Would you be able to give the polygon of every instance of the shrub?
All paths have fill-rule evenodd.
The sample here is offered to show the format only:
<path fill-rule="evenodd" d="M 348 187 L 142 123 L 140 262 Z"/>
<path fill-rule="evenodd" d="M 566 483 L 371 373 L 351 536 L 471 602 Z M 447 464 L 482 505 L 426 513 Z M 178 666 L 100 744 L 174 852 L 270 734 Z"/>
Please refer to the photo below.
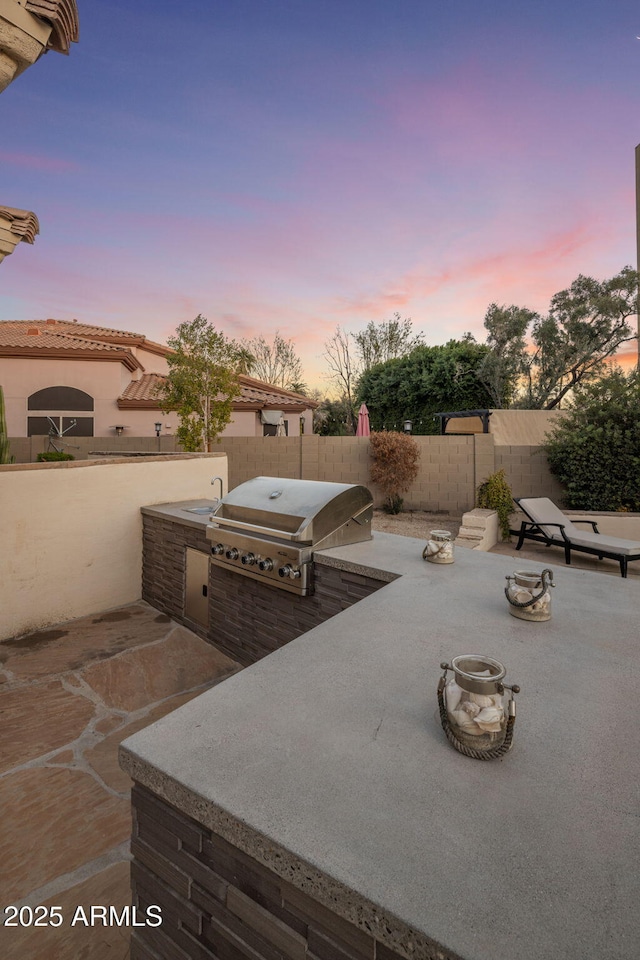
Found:
<path fill-rule="evenodd" d="M 61 451 L 49 451 L 47 452 L 39 453 L 36 458 L 38 462 L 44 462 L 67 461 L 75 459 L 74 455 Z"/>
<path fill-rule="evenodd" d="M 373 462 L 370 471 L 371 481 L 379 485 L 385 495 L 384 509 L 389 513 L 396 514 L 402 510 L 403 498 L 399 495 L 408 490 L 418 473 L 419 450 L 414 438 L 399 432 L 388 432 L 373 432 L 370 436 L 370 449 Z"/>
<path fill-rule="evenodd" d="M 547 436 L 546 451 L 550 469 L 565 487 L 564 504 L 571 509 L 610 511 L 640 511 L 640 376 L 636 370 L 627 375 L 617 368 L 598 381 L 576 388 L 572 407 Z"/>
<path fill-rule="evenodd" d="M 509 518 L 514 509 L 512 490 L 506 478 L 504 468 L 490 475 L 477 489 L 476 496 L 476 507 L 495 510 L 497 512 L 502 540 L 510 539 L 510 525 Z"/>
<path fill-rule="evenodd" d="M 14 462 L 14 457 L 10 454 L 6 423 L 5 413 L 4 396 L 2 387 L 0 387 L 0 464 L 10 464 Z"/>

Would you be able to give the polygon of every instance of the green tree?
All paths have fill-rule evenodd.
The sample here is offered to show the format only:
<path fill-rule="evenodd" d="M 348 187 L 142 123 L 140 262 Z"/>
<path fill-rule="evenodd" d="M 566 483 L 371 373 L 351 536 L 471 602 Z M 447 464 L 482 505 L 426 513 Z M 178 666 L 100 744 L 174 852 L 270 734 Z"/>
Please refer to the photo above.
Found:
<path fill-rule="evenodd" d="M 502 390 L 510 405 L 532 409 L 554 409 L 579 385 L 596 379 L 602 375 L 606 360 L 614 354 L 623 343 L 636 338 L 627 320 L 637 312 L 638 272 L 626 266 L 618 275 L 602 282 L 580 275 L 569 288 L 554 295 L 547 316 L 541 316 L 524 308 L 491 306 L 484 321 L 489 333 L 487 343 L 491 353 L 479 370 L 479 376 L 491 392 L 496 406 Z M 518 397 L 510 397 L 513 376 L 520 376 Z M 529 326 L 530 347 L 526 343 L 526 331 Z"/>
<path fill-rule="evenodd" d="M 325 343 L 324 359 L 327 363 L 329 371 L 325 378 L 330 381 L 338 393 L 339 401 L 347 410 L 347 433 L 354 434 L 357 426 L 356 402 L 361 377 L 373 367 L 392 359 L 405 356 L 422 343 L 421 335 L 413 335 L 411 318 L 402 319 L 397 311 L 392 319 L 376 324 L 372 320 L 361 333 L 354 334 L 338 326 L 334 334 Z"/>
<path fill-rule="evenodd" d="M 293 381 L 288 384 L 287 389 L 293 392 L 303 396 L 308 396 L 309 392 L 308 385 L 303 381 Z"/>
<path fill-rule="evenodd" d="M 303 382 L 302 363 L 296 353 L 293 340 L 285 340 L 277 330 L 271 343 L 261 336 L 243 342 L 243 358 L 246 368 L 246 372 L 257 379 L 269 384 L 290 389 L 292 384 L 299 384 Z"/>
<path fill-rule="evenodd" d="M 404 420 L 411 420 L 415 434 L 436 434 L 439 428 L 432 415 L 439 412 L 491 407 L 491 397 L 476 375 L 477 368 L 488 351 L 488 347 L 475 343 L 470 337 L 459 341 L 453 340 L 442 346 L 419 346 L 408 355 L 378 365 L 363 373 L 358 386 L 358 402 L 365 402 L 369 410 L 372 429 L 379 430 L 400 428 Z"/>
<path fill-rule="evenodd" d="M 620 368 L 615 368 L 599 380 L 582 384 L 576 389 L 572 407 L 547 436 L 546 450 L 551 472 L 566 486 L 565 505 L 573 509 L 616 511 L 621 510 L 640 511 L 640 375 L 637 370 L 625 375 Z"/>
<path fill-rule="evenodd" d="M 490 305 L 485 316 L 484 325 L 488 332 L 486 344 L 489 348 L 479 365 L 476 375 L 486 388 L 491 398 L 492 406 L 499 408 L 508 407 L 515 394 L 519 379 L 527 370 L 526 332 L 531 323 L 538 318 L 537 314 L 525 308 L 500 306 L 494 303 Z"/>
<path fill-rule="evenodd" d="M 377 324 L 370 322 L 365 329 L 359 333 L 351 335 L 356 345 L 357 366 L 360 372 L 365 372 L 377 364 L 399 357 L 405 356 L 422 343 L 422 334 L 413 335 L 411 318 L 402 319 L 400 313 L 396 312 L 392 319 Z"/>
<path fill-rule="evenodd" d="M 350 409 L 344 399 L 335 400 L 324 398 L 314 412 L 313 418 L 314 426 L 314 433 L 323 436 L 347 436 L 352 429 Z"/>
<path fill-rule="evenodd" d="M 201 314 L 193 320 L 179 325 L 175 336 L 168 338 L 168 344 L 175 352 L 166 358 L 170 369 L 160 399 L 160 407 L 164 412 L 175 411 L 180 420 L 177 436 L 184 450 L 191 452 L 208 452 L 231 418 L 233 400 L 240 392 L 237 375 L 240 347 L 215 329 Z"/>

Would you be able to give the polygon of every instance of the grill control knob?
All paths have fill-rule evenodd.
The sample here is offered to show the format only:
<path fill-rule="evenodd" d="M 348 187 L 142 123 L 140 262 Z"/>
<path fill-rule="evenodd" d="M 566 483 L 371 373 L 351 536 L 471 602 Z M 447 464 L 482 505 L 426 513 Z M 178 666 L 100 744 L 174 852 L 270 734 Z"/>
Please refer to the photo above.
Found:
<path fill-rule="evenodd" d="M 225 548 L 223 544 L 219 543 L 214 546 L 211 549 L 212 554 L 216 555 L 220 555 L 224 553 Z"/>
<path fill-rule="evenodd" d="M 256 562 L 256 558 L 254 553 L 250 552 L 241 557 L 241 561 L 243 565 L 252 565 Z"/>
<path fill-rule="evenodd" d="M 300 571 L 294 568 L 287 564 L 278 570 L 279 576 L 283 578 L 288 577 L 292 579 L 296 579 L 300 577 Z"/>
<path fill-rule="evenodd" d="M 260 570 L 264 572 L 267 571 L 271 571 L 273 568 L 273 560 L 270 558 L 264 558 L 258 561 L 258 566 Z"/>
<path fill-rule="evenodd" d="M 239 551 L 234 547 L 227 549 L 226 554 L 225 553 L 227 559 L 232 560 L 236 560 L 239 555 Z"/>

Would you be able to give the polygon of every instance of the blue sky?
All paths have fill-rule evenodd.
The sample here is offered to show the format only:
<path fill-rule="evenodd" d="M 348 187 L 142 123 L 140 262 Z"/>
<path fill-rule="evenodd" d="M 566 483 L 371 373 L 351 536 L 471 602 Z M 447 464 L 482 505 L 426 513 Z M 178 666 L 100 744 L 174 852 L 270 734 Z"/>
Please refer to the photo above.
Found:
<path fill-rule="evenodd" d="M 272 336 L 276 329 L 296 342 L 309 383 L 321 385 L 323 344 L 338 324 L 353 331 L 401 312 L 435 345 L 470 330 L 482 339 L 484 313 L 492 300 L 544 310 L 551 295 L 583 272 L 604 279 L 635 260 L 634 148 L 639 139 L 640 8 L 633 2 L 538 3 L 528 8 L 500 1 L 486 5 L 468 2 L 256 0 L 112 3 L 78 0 L 81 36 L 68 58 L 49 52 L 0 96 L 0 203 L 35 211 L 42 232 L 32 248 L 22 244 L 0 269 L 0 319 L 75 318 L 166 339 L 179 323 L 201 313 L 230 337 Z"/>

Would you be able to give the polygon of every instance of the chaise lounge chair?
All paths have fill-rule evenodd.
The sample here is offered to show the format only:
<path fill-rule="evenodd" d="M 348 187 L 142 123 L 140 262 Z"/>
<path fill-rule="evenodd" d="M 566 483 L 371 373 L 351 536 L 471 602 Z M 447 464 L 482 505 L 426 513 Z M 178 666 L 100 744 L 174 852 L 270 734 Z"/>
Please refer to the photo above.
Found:
<path fill-rule="evenodd" d="M 521 522 L 516 549 L 520 550 L 525 539 L 544 543 L 548 546 L 559 546 L 564 548 L 566 564 L 571 564 L 571 550 L 617 560 L 620 564 L 621 576 L 626 579 L 628 561 L 640 559 L 640 541 L 633 541 L 599 534 L 596 522 L 589 520 L 572 520 L 565 516 L 549 498 L 514 498 L 515 502 L 530 520 Z M 592 526 L 593 532 L 578 530 L 577 523 L 586 523 Z"/>

